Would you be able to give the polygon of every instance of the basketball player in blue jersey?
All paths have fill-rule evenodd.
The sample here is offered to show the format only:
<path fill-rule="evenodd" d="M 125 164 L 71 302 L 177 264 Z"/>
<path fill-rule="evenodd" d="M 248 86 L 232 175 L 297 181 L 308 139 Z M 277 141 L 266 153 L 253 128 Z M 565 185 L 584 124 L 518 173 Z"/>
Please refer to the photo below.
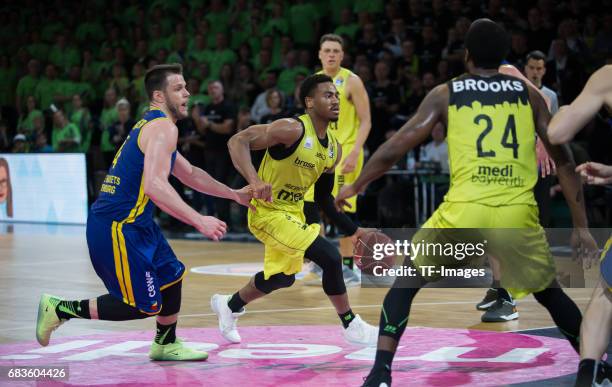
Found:
<path fill-rule="evenodd" d="M 99 197 L 92 206 L 87 223 L 87 242 L 93 267 L 110 292 L 94 299 L 70 301 L 44 294 L 39 304 L 36 334 L 38 342 L 43 346 L 48 345 L 52 331 L 71 318 L 76 318 L 121 321 L 157 316 L 157 334 L 148 355 L 153 360 L 205 360 L 208 355 L 204 352 L 188 349 L 176 336 L 176 326 L 181 303 L 181 290 L 185 267 L 177 258 L 153 218 L 154 203 L 162 210 L 195 228 L 210 239 L 218 240 L 227 232 L 225 223 L 213 217 L 201 215 L 186 204 L 167 181 L 171 173 L 187 186 L 204 193 L 233 200 L 247 207 L 252 196 L 249 186 L 236 191 L 215 180 L 207 173 L 191 164 L 176 151 L 178 131 L 175 122 L 187 116 L 188 95 L 180 64 L 156 65 L 145 74 L 145 87 L 150 101 L 150 108 L 133 128 L 116 155 L 101 188 Z"/>
<path fill-rule="evenodd" d="M 610 385 L 612 381 L 612 371 L 609 365 L 602 361 L 603 356 L 608 348 L 612 326 L 612 236 L 607 242 L 601 257 L 601 277 L 595 289 L 582 321 L 580 336 L 580 355 L 581 359 L 576 382 L 576 387 Z M 582 129 L 604 105 L 612 113 L 612 65 L 607 65 L 595 72 L 590 78 L 580 95 L 568 106 L 562 107 L 549 124 L 548 135 L 551 142 L 559 144 L 570 141 L 578 131 Z M 586 183 L 594 185 L 612 185 L 612 166 L 605 165 L 593 162 L 588 162 L 578 166 L 576 170 L 582 175 Z"/>

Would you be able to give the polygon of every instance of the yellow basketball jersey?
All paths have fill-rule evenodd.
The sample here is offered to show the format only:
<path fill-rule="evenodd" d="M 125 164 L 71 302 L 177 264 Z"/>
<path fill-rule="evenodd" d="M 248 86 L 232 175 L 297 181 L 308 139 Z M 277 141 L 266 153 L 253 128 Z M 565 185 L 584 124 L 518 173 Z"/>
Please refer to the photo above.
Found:
<path fill-rule="evenodd" d="M 337 122 L 330 122 L 329 129 L 331 129 L 341 145 L 345 148 L 355 143 L 360 122 L 354 104 L 349 100 L 345 89 L 349 78 L 353 73 L 349 70 L 341 67 L 340 70 L 333 79 L 333 82 L 340 95 L 340 108 L 339 117 Z M 322 74 L 323 70 L 317 73 Z"/>
<path fill-rule="evenodd" d="M 282 145 L 278 145 L 267 150 L 258 171 L 258 175 L 262 181 L 272 184 L 272 203 L 257 200 L 253 202 L 259 211 L 260 208 L 287 211 L 293 213 L 301 213 L 303 209 L 303 200 L 306 192 L 318 179 L 324 171 L 333 167 L 338 157 L 337 139 L 328 129 L 326 139 L 319 139 L 308 113 L 297 118 L 304 128 L 301 138 L 292 147 L 287 149 Z"/>
<path fill-rule="evenodd" d="M 527 87 L 523 81 L 503 74 L 497 74 L 490 77 L 483 77 L 475 75 L 464 75 L 448 82 L 450 94 L 448 112 L 448 144 L 451 184 L 445 200 L 449 202 L 471 202 L 494 206 L 519 204 L 536 205 L 533 193 L 533 188 L 537 180 L 537 169 L 535 149 L 535 133 L 534 120 Z"/>

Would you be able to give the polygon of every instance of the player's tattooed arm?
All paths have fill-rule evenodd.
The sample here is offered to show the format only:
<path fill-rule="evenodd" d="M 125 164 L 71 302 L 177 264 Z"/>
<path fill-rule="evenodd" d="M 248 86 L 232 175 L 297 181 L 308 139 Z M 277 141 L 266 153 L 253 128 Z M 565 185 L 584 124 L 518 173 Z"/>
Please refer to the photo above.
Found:
<path fill-rule="evenodd" d="M 238 172 L 247 180 L 253 191 L 253 198 L 269 201 L 272 201 L 272 194 L 271 185 L 265 182 L 261 181 L 252 162 L 250 151 L 269 148 L 280 144 L 288 148 L 300 139 L 303 129 L 300 123 L 293 119 L 280 119 L 269 124 L 263 125 L 254 125 L 234 135 L 228 142 L 228 146 L 231 158 L 234 165 Z"/>

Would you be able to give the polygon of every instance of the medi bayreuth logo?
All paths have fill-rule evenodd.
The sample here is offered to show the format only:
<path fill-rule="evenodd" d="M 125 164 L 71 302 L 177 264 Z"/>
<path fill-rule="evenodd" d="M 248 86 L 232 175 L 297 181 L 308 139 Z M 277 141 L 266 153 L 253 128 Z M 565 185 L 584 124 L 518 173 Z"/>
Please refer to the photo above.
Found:
<path fill-rule="evenodd" d="M 498 166 L 490 166 L 478 165 L 472 175 L 471 180 L 474 183 L 478 183 L 486 185 L 496 184 L 497 185 L 515 187 L 521 187 L 525 185 L 525 178 L 514 175 L 513 166 L 512 164 L 508 164 L 502 167 Z"/>

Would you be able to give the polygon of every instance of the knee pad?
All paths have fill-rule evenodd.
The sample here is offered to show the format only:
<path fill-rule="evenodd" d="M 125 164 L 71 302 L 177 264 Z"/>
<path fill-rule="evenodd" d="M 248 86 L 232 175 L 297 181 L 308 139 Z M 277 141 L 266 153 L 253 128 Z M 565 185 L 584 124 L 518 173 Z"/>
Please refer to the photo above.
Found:
<path fill-rule="evenodd" d="M 170 316 L 179 313 L 181 304 L 182 290 L 182 280 L 162 290 L 161 289 L 163 307 L 161 309 L 159 315 L 164 316 Z"/>
<path fill-rule="evenodd" d="M 256 288 L 264 293 L 268 294 L 275 290 L 282 288 L 286 288 L 292 286 L 295 280 L 295 275 L 287 275 L 283 273 L 279 273 L 271 276 L 268 280 L 265 280 L 263 272 L 258 272 L 255 276 L 254 282 Z"/>

